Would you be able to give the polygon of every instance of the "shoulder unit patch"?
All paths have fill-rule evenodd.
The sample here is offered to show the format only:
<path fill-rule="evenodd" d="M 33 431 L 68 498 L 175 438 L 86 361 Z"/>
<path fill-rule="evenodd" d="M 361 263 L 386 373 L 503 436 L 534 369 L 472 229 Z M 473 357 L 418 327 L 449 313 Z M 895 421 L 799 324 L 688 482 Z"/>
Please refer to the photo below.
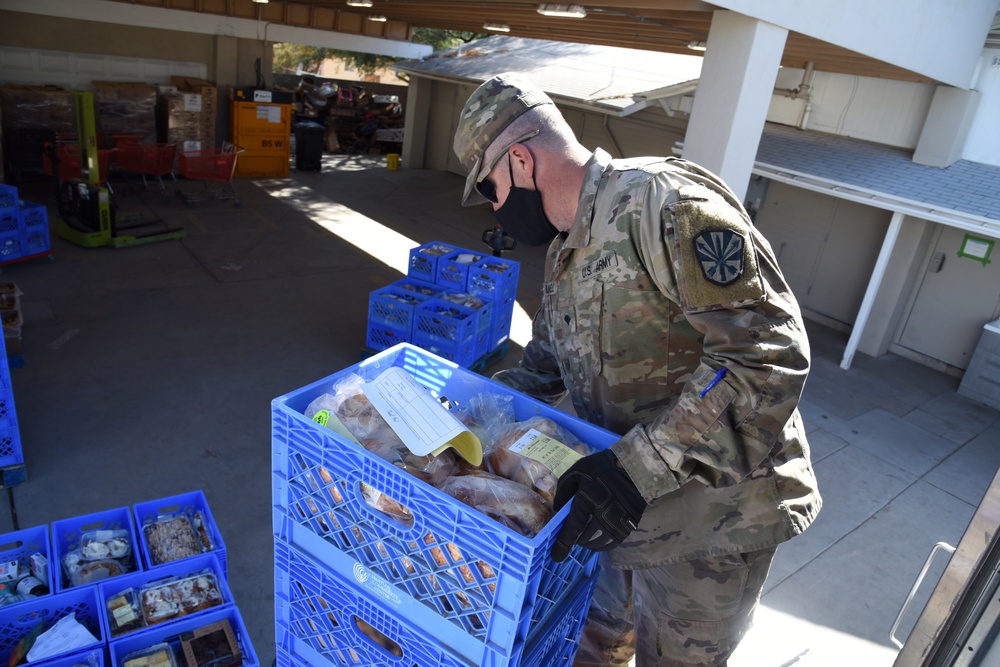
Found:
<path fill-rule="evenodd" d="M 695 252 L 705 278 L 711 282 L 720 285 L 728 285 L 735 281 L 742 273 L 744 269 L 744 238 L 739 234 L 729 229 L 716 229 L 703 231 L 695 237 Z"/>

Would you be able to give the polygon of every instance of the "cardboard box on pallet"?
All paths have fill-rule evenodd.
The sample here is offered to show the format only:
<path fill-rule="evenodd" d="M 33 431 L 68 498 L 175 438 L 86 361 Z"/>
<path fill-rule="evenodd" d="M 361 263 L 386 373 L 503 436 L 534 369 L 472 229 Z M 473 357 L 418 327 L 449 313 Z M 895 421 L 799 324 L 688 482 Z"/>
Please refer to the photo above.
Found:
<path fill-rule="evenodd" d="M 120 82 L 94 81 L 96 114 L 99 131 L 107 137 L 118 135 L 134 136 L 143 141 L 155 142 L 157 138 L 156 125 L 156 108 L 157 88 L 151 85 L 133 82 Z"/>
<path fill-rule="evenodd" d="M 3 112 L 3 127 L 8 128 L 30 128 L 50 130 L 56 134 L 76 135 L 75 100 L 73 92 L 58 86 L 50 85 L 41 86 L 14 84 L 4 84 L 0 90 L 0 102 Z"/>
<path fill-rule="evenodd" d="M 216 148 L 216 126 L 218 114 L 218 96 L 217 87 L 211 82 L 196 78 L 173 76 L 171 80 L 171 86 L 176 91 L 162 94 L 159 101 L 161 124 L 161 135 L 166 143 L 179 143 L 182 150 L 207 150 Z"/>

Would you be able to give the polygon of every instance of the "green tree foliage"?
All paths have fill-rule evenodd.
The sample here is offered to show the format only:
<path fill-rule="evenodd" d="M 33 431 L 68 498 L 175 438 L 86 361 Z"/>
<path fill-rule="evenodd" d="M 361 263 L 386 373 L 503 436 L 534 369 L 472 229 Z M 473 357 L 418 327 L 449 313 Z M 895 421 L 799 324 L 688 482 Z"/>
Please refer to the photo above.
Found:
<path fill-rule="evenodd" d="M 394 57 L 288 43 L 277 43 L 274 47 L 273 67 L 275 71 L 296 72 L 316 72 L 323 61 L 327 59 L 339 59 L 365 75 L 371 75 L 381 69 L 389 66 L 400 59 Z M 453 47 L 483 36 L 477 33 L 441 29 L 415 28 L 412 41 L 432 46 L 435 51 Z"/>

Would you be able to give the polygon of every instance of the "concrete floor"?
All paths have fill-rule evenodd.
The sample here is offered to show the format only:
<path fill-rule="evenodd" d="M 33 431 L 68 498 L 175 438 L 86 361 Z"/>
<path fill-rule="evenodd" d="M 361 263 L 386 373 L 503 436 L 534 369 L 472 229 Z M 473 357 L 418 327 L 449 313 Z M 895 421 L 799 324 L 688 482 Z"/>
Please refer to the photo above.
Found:
<path fill-rule="evenodd" d="M 415 243 L 439 240 L 479 249 L 481 233 L 494 224 L 487 208 L 463 209 L 457 205 L 463 179 L 437 171 L 387 171 L 383 157 L 326 155 L 323 172 L 292 173 L 289 179 L 236 182 L 243 206 L 213 200 L 189 206 L 169 195 L 132 191 L 116 181 L 121 213 L 153 214 L 188 231 L 188 238 L 127 248 L 82 249 L 54 237 L 54 257 L 4 266 L 3 279 L 17 282 L 24 294 L 24 367 L 11 370 L 28 482 L 11 490 L 8 512 L 0 511 L 0 530 L 31 526 L 198 489 L 204 490 L 227 545 L 230 584 L 263 666 L 274 660 L 273 578 L 269 410 L 271 399 L 358 362 L 365 337 L 369 292 L 402 276 L 391 265 L 405 262 L 405 251 L 392 252 L 392 230 Z M 1000 462 L 1000 414 L 956 396 L 957 380 L 891 354 L 877 359 L 858 354 L 849 372 L 837 366 L 848 336 L 810 322 L 813 363 L 802 406 L 826 507 L 813 527 L 778 550 L 756 625 L 732 661 L 734 667 L 892 664 L 896 652 L 888 639 L 889 628 L 932 546 L 941 539 L 956 545 Z M 543 249 L 519 248 L 512 257 L 522 261 L 519 301 L 529 314 L 539 305 Z M 930 572 L 897 636 L 905 638 L 944 564 Z M 22 185 L 21 198 L 50 204 L 50 222 L 55 213 L 49 185 Z M 388 264 L 343 239 L 389 251 Z M 516 363 L 520 349 L 516 346 L 487 373 Z"/>

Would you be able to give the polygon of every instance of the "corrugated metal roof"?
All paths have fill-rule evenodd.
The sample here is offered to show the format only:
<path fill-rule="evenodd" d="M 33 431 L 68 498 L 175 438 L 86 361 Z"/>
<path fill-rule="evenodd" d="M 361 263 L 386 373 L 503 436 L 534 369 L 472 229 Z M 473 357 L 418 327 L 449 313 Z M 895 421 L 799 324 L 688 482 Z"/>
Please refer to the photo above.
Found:
<path fill-rule="evenodd" d="M 974 216 L 1000 221 L 1000 168 L 960 159 L 945 169 L 913 163 L 911 151 L 831 134 L 799 130 L 795 128 L 768 123 L 763 133 L 756 158 L 757 162 L 880 193 L 942 211 L 954 211 Z"/>
<path fill-rule="evenodd" d="M 408 60 L 397 63 L 393 68 L 402 71 L 482 82 L 503 71 L 515 71 L 526 75 L 552 96 L 578 102 L 587 102 L 616 112 L 638 101 L 637 96 L 641 93 L 699 79 L 703 58 L 696 55 L 689 56 L 622 48 L 511 37 L 495 35 L 448 50 L 438 52 L 422 60 Z"/>

